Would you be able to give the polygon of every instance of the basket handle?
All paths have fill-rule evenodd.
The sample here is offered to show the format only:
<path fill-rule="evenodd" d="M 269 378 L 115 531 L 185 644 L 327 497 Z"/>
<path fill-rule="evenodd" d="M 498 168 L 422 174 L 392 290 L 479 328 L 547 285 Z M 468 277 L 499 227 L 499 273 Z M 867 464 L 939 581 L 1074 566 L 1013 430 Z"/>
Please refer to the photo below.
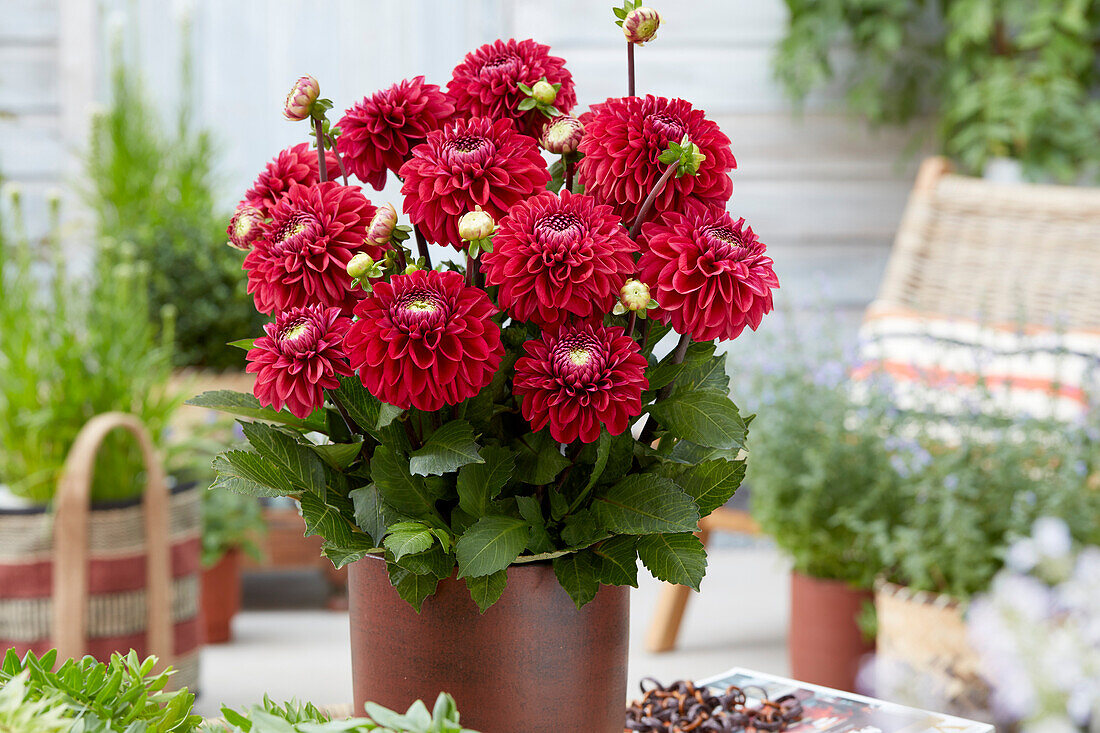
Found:
<path fill-rule="evenodd" d="M 171 604 L 171 564 L 169 551 L 168 492 L 166 477 L 148 430 L 136 416 L 112 412 L 98 415 L 85 424 L 69 452 L 59 481 L 54 526 L 53 614 L 52 625 L 54 639 L 60 658 L 76 658 L 86 651 L 85 611 L 88 598 L 88 527 L 91 488 L 95 459 L 105 437 L 115 429 L 125 429 L 133 435 L 140 447 L 147 475 L 147 482 L 142 500 L 146 543 L 146 571 L 147 653 L 159 657 L 161 669 L 171 664 L 173 655 Z"/>

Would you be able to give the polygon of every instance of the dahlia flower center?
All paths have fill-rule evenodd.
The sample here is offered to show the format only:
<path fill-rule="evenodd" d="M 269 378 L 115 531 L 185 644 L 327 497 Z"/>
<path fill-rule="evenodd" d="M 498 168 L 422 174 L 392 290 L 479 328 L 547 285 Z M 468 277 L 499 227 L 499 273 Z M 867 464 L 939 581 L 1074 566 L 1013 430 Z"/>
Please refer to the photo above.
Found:
<path fill-rule="evenodd" d="M 491 154 L 493 150 L 493 144 L 486 138 L 476 135 L 467 134 L 448 140 L 443 146 L 443 157 L 451 165 L 466 163 L 479 163 L 485 161 Z"/>
<path fill-rule="evenodd" d="M 662 146 L 666 145 L 670 142 L 679 142 L 687 132 L 687 128 L 679 118 L 664 112 L 657 112 L 646 118 L 645 127 L 656 135 Z"/>
<path fill-rule="evenodd" d="M 603 351 L 600 342 L 590 334 L 580 333 L 562 337 L 550 352 L 549 360 L 558 379 L 565 387 L 574 387 L 590 385 L 597 381 L 604 367 Z"/>
<path fill-rule="evenodd" d="M 586 228 L 582 219 L 572 212 L 559 212 L 544 216 L 535 221 L 534 232 L 536 240 L 543 244 L 552 247 L 543 252 L 544 264 L 550 265 L 559 262 L 565 261 L 569 255 L 576 254 L 567 246 L 583 238 L 586 233 Z"/>
<path fill-rule="evenodd" d="M 278 333 L 277 340 L 280 345 L 288 347 L 294 351 L 299 351 L 308 346 L 313 339 L 314 333 L 314 324 L 309 318 L 298 318 L 286 324 Z"/>
<path fill-rule="evenodd" d="M 276 229 L 272 243 L 277 251 L 282 253 L 301 250 L 307 244 L 315 240 L 320 233 L 321 228 L 320 223 L 313 215 L 302 212 L 296 212 Z"/>
<path fill-rule="evenodd" d="M 482 75 L 502 76 L 517 71 L 521 65 L 521 60 L 516 54 L 500 54 L 485 61 L 480 70 Z"/>
<path fill-rule="evenodd" d="M 429 333 L 441 330 L 446 320 L 447 310 L 445 301 L 435 292 L 420 290 L 406 293 L 396 299 L 391 309 L 390 316 L 396 326 L 410 335 L 422 337 Z"/>

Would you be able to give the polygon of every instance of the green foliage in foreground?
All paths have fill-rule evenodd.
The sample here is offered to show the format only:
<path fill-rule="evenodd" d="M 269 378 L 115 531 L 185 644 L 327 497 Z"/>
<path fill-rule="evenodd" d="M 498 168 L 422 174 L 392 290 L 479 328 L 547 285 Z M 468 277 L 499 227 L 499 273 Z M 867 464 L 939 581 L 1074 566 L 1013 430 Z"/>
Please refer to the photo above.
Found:
<path fill-rule="evenodd" d="M 292 701 L 279 705 L 266 698 L 264 702 L 245 713 L 223 708 L 223 715 L 229 727 L 218 724 L 211 726 L 211 732 L 226 730 L 232 733 L 364 733 L 368 731 L 379 733 L 477 733 L 461 726 L 454 699 L 442 692 L 437 699 L 433 710 L 429 711 L 422 701 L 416 701 L 403 716 L 373 703 L 366 703 L 367 717 L 330 721 L 327 716 L 311 704 Z"/>
<path fill-rule="evenodd" d="M 191 712 L 195 697 L 185 689 L 175 692 L 164 692 L 170 673 L 153 673 L 156 657 L 140 661 L 134 651 L 125 656 L 114 654 L 106 665 L 88 656 L 78 660 L 67 660 L 55 670 L 56 649 L 38 657 L 30 652 L 21 660 L 14 651 L 9 649 L 0 668 L 0 698 L 22 696 L 22 710 L 30 709 L 44 716 L 45 726 L 25 729 L 36 733 L 63 730 L 73 733 L 191 733 L 202 721 Z M 59 728 L 56 719 L 63 716 L 69 725 Z M 42 702 L 52 711 L 48 714 L 41 711 Z M 13 717 L 18 714 L 13 710 L 6 710 Z"/>

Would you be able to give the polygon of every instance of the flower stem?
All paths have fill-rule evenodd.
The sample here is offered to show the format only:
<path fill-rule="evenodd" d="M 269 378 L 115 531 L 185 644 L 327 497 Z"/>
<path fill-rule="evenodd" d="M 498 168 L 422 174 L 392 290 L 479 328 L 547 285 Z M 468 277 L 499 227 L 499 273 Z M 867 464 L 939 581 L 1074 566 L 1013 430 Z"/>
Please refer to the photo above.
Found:
<path fill-rule="evenodd" d="M 417 242 L 419 254 L 425 261 L 428 269 L 432 269 L 432 264 L 427 241 L 418 226 L 414 224 L 413 228 Z"/>
<path fill-rule="evenodd" d="M 336 395 L 335 391 L 329 389 L 328 394 L 334 404 L 341 415 L 348 428 L 349 432 L 353 434 L 363 435 L 364 431 L 357 424 L 350 415 L 345 407 Z"/>
<path fill-rule="evenodd" d="M 346 170 L 342 158 L 337 149 L 335 139 L 331 135 L 327 135 L 326 138 L 335 156 L 339 166 L 344 185 L 348 185 L 348 180 Z"/>
<path fill-rule="evenodd" d="M 677 169 L 679 162 L 673 161 L 653 187 L 642 204 L 633 222 L 628 234 L 631 239 L 635 239 L 640 231 L 643 221 L 654 203 L 656 198 Z"/>
<path fill-rule="evenodd" d="M 642 353 L 647 349 L 651 319 L 647 318 L 642 325 L 642 338 L 640 346 Z"/>
<path fill-rule="evenodd" d="M 573 192 L 573 185 L 575 164 L 568 159 L 568 156 L 563 155 L 562 161 L 565 172 L 564 186 L 567 191 Z"/>
<path fill-rule="evenodd" d="M 327 182 L 328 178 L 322 124 L 320 119 L 314 118 L 314 128 L 316 140 L 318 160 L 319 176 L 320 183 Z"/>
<path fill-rule="evenodd" d="M 637 319 L 637 311 L 632 310 L 628 319 L 626 330 L 627 335 L 634 339 L 635 328 Z"/>
<path fill-rule="evenodd" d="M 628 96 L 636 96 L 635 72 L 634 51 L 634 43 L 627 41 L 627 62 L 628 84 Z"/>
<path fill-rule="evenodd" d="M 478 258 L 467 255 L 466 277 L 465 278 L 467 286 L 474 287 L 476 286 L 479 269 Z"/>

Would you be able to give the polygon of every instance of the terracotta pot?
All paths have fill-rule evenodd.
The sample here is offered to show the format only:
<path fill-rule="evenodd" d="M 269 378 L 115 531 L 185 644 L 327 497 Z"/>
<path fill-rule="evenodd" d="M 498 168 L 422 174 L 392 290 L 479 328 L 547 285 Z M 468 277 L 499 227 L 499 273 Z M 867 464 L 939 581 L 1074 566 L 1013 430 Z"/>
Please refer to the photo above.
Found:
<path fill-rule="evenodd" d="M 500 600 L 482 616 L 463 582 L 452 577 L 439 583 L 437 593 L 425 600 L 420 614 L 398 596 L 388 579 L 385 562 L 370 557 L 350 565 L 349 586 L 353 683 L 356 710 L 369 700 L 403 712 L 417 698 L 430 707 L 441 690 L 455 697 L 463 725 L 484 733 L 557 733 L 564 730 L 588 733 L 619 733 L 623 728 L 627 668 L 629 596 L 627 587 L 602 587 L 594 600 L 579 611 L 557 581 L 550 564 L 522 564 L 508 568 L 508 585 Z"/>
<path fill-rule="evenodd" d="M 837 689 L 855 692 L 855 683 L 862 657 L 874 652 L 874 643 L 865 640 L 857 624 L 857 619 L 865 602 L 872 601 L 872 591 L 851 588 L 846 582 L 820 579 L 793 572 L 791 576 L 791 606 L 789 644 L 791 675 L 796 679 Z"/>
<path fill-rule="evenodd" d="M 230 550 L 214 565 L 203 570 L 201 602 L 206 643 L 225 643 L 231 640 L 231 621 L 241 607 L 241 553 L 240 549 L 235 548 Z"/>

